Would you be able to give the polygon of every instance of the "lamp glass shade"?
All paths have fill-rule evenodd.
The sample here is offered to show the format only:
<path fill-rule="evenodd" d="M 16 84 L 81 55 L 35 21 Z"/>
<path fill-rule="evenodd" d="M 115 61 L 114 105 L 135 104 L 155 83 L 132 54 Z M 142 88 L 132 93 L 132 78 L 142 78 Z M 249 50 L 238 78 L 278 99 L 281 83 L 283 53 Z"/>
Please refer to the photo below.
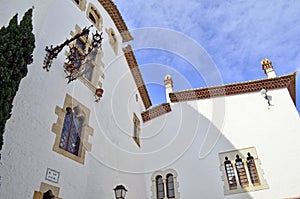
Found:
<path fill-rule="evenodd" d="M 263 88 L 264 89 L 261 89 L 260 93 L 261 91 L 261 95 L 265 95 L 267 92 L 267 90 Z"/>
<path fill-rule="evenodd" d="M 115 195 L 116 199 L 125 199 L 126 193 L 127 192 L 126 188 L 122 185 L 117 185 L 116 188 L 114 188 Z"/>

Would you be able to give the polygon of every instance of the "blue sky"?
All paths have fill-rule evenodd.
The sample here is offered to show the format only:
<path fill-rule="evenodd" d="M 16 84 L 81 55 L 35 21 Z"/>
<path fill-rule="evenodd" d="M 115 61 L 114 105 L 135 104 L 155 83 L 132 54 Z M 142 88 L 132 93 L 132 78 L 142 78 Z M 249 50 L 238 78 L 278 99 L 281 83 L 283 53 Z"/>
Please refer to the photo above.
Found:
<path fill-rule="evenodd" d="M 131 31 L 138 28 L 155 27 L 170 29 L 179 32 L 196 41 L 206 51 L 216 66 L 224 84 L 229 83 L 265 78 L 265 75 L 261 68 L 260 60 L 265 57 L 272 61 L 277 76 L 289 74 L 295 71 L 300 71 L 300 0 L 258 0 L 190 0 L 186 1 L 178 0 L 149 0 L 145 2 L 137 0 L 126 1 L 118 0 L 114 0 L 128 26 Z M 198 74 L 193 68 L 193 64 L 183 57 L 167 51 L 158 49 L 143 49 L 136 50 L 135 54 L 142 71 L 142 74 L 147 84 L 153 104 L 158 104 L 165 101 L 163 86 L 163 76 L 173 70 L 182 75 L 186 79 L 186 84 L 181 86 L 174 80 L 174 90 L 202 87 L 209 85 L 203 78 L 203 74 Z M 300 104 L 299 78 L 297 78 L 298 112 Z M 155 68 L 164 68 L 162 76 L 155 72 Z"/>

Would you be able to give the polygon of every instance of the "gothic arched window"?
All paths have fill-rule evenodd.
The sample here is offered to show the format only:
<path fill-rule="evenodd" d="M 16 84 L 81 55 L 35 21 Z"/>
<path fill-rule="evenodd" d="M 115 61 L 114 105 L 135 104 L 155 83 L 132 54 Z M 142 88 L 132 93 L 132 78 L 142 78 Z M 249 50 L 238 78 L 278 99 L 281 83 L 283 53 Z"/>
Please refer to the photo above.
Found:
<path fill-rule="evenodd" d="M 219 153 L 219 158 L 221 163 L 220 168 L 222 172 L 222 179 L 224 182 L 224 195 L 234 194 L 246 192 L 255 191 L 266 189 L 270 188 L 269 187 L 266 180 L 263 175 L 264 173 L 261 167 L 261 164 L 256 151 L 255 147 L 249 147 L 247 148 L 228 151 Z"/>
<path fill-rule="evenodd" d="M 248 152 L 247 155 L 248 155 L 247 160 L 247 166 L 249 173 L 251 181 L 251 183 L 255 186 L 260 185 L 260 181 L 259 177 L 255 163 L 253 156 Z"/>
<path fill-rule="evenodd" d="M 162 176 L 157 176 L 156 179 L 156 185 L 157 195 L 157 199 L 163 199 L 165 195 L 164 190 L 164 184 Z"/>
<path fill-rule="evenodd" d="M 247 187 L 249 186 L 249 182 L 248 181 L 246 172 L 243 161 L 242 160 L 239 156 L 240 155 L 236 155 L 236 159 L 235 162 L 236 162 L 235 164 L 239 180 L 239 182 L 242 188 L 243 187 Z"/>
<path fill-rule="evenodd" d="M 79 117 L 77 113 L 79 112 L 77 111 L 73 111 L 72 108 L 68 107 L 66 109 L 66 113 L 63 126 L 59 147 L 77 156 L 78 156 L 79 149 L 81 140 L 81 134 L 83 123 L 83 118 Z"/>
<path fill-rule="evenodd" d="M 175 194 L 174 183 L 174 179 L 172 174 L 168 174 L 166 178 L 167 192 L 167 198 L 175 198 Z"/>
<path fill-rule="evenodd" d="M 233 166 L 230 160 L 229 161 L 227 156 L 226 155 L 224 163 L 227 179 L 229 186 L 229 188 L 230 190 L 238 188 L 237 187 L 237 185 L 236 178 Z"/>

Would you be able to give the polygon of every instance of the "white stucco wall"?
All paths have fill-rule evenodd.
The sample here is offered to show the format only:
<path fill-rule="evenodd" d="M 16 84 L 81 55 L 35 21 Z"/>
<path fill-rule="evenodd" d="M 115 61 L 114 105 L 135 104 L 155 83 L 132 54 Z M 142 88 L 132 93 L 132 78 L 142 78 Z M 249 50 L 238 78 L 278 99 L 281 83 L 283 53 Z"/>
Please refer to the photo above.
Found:
<path fill-rule="evenodd" d="M 300 173 L 297 167 L 297 162 L 300 162 L 299 146 L 297 143 L 300 137 L 300 122 L 298 114 L 287 89 L 277 89 L 267 92 L 272 98 L 271 104 L 274 105 L 268 108 L 267 102 L 262 95 L 258 92 L 219 98 L 177 103 L 172 106 L 172 112 L 151 121 L 148 127 L 144 129 L 144 134 L 150 133 L 151 125 L 155 126 L 156 132 L 151 131 L 152 134 L 156 134 L 157 136 L 144 142 L 144 149 L 154 145 L 161 149 L 159 156 L 159 162 L 156 162 L 156 170 L 164 170 L 170 168 L 176 170 L 178 174 L 179 190 L 181 198 L 189 198 L 193 199 L 202 198 L 281 198 L 294 197 L 299 195 L 298 190 L 296 185 L 299 180 Z M 269 189 L 258 191 L 224 196 L 222 176 L 219 166 L 220 166 L 219 153 L 221 152 L 246 148 L 254 146 L 261 162 L 261 167 L 264 172 L 264 177 L 269 185 Z M 151 188 L 151 174 L 149 173 L 145 179 Z M 174 152 L 172 154 L 162 152 L 169 150 Z M 152 195 L 150 187 L 147 194 Z M 165 164 L 166 160 L 169 160 L 170 164 Z M 157 131 L 158 125 L 162 128 Z M 178 155 L 173 157 L 174 153 Z M 164 121 L 162 125 L 161 120 Z M 145 132 L 147 128 L 149 131 Z"/>
<path fill-rule="evenodd" d="M 269 91 L 272 106 L 268 108 L 267 102 L 259 92 L 173 104 L 172 111 L 143 124 L 140 114 L 144 109 L 140 96 L 136 99 L 137 89 L 122 52 L 121 36 L 117 36 L 119 44 L 118 55 L 115 55 L 107 39 L 105 28 L 113 28 L 117 34 L 116 28 L 108 15 L 96 0 L 91 1 L 99 10 L 103 19 L 103 32 L 104 36 L 103 49 L 103 70 L 105 77 L 102 81 L 104 95 L 99 103 L 95 103 L 93 92 L 78 80 L 67 85 L 62 65 L 65 60 L 64 52 L 53 62 L 53 66 L 48 73 L 41 68 L 45 54 L 44 47 L 51 44 L 56 45 L 64 41 L 75 28 L 75 23 L 82 27 L 91 25 L 85 14 L 71 1 L 28 1 L 21 4 L 16 1 L 7 1 L 6 9 L 1 8 L 1 24 L 6 25 L 8 20 L 18 11 L 20 19 L 27 9 L 34 5 L 34 30 L 36 37 L 36 48 L 34 52 L 34 63 L 30 66 L 28 76 L 22 80 L 13 104 L 12 118 L 7 122 L 0 166 L 0 198 L 8 199 L 23 198 L 32 198 L 34 191 L 38 191 L 41 182 L 60 187 L 60 198 L 113 198 L 113 188 L 118 184 L 124 184 L 129 191 L 126 198 L 135 199 L 151 198 L 151 175 L 158 170 L 174 169 L 178 174 L 180 198 L 197 199 L 234 198 L 279 198 L 299 196 L 297 185 L 300 179 L 297 163 L 300 162 L 300 146 L 296 143 L 299 139 L 300 125 L 299 116 L 286 89 L 280 89 Z M 56 106 L 63 107 L 66 92 L 91 110 L 89 124 L 94 130 L 94 134 L 87 139 L 92 145 L 91 152 L 86 152 L 85 163 L 81 164 L 53 151 L 55 135 L 51 130 L 52 124 L 56 122 L 57 116 L 54 111 Z M 270 188 L 260 191 L 224 196 L 222 176 L 218 154 L 225 151 L 245 148 L 255 146 L 266 179 Z M 138 147 L 132 138 L 133 128 L 133 112 L 137 115 L 141 122 L 141 148 Z M 59 183 L 53 183 L 45 180 L 47 167 L 60 172 Z"/>
<path fill-rule="evenodd" d="M 99 103 L 95 103 L 94 93 L 84 85 L 81 81 L 77 80 L 67 84 L 66 74 L 64 73 L 63 64 L 66 58 L 65 53 L 68 49 L 67 47 L 61 52 L 48 73 L 42 69 L 45 52 L 45 47 L 51 45 L 55 46 L 64 42 L 66 38 L 70 38 L 70 31 L 75 31 L 76 24 L 82 28 L 90 25 L 90 21 L 86 18 L 86 11 L 82 11 L 71 1 L 26 1 L 21 4 L 16 1 L 8 2 L 2 18 L 1 12 L 1 24 L 6 25 L 8 20 L 18 11 L 20 19 L 25 11 L 34 5 L 33 17 L 34 31 L 36 38 L 36 47 L 34 53 L 34 63 L 29 66 L 29 73 L 22 81 L 18 92 L 14 100 L 14 106 L 12 116 L 6 125 L 6 131 L 4 135 L 4 144 L 2 152 L 0 198 L 32 198 L 34 191 L 39 191 L 41 182 L 60 187 L 60 198 L 113 198 L 113 188 L 118 184 L 123 184 L 129 189 L 128 198 L 146 198 L 144 179 L 143 175 L 131 175 L 119 172 L 123 164 L 132 164 L 131 162 L 119 161 L 120 150 L 138 151 L 138 147 L 132 139 L 133 129 L 133 113 L 140 117 L 140 113 L 143 109 L 141 98 L 136 102 L 137 89 L 122 51 L 122 40 L 113 22 L 97 0 L 87 1 L 87 6 L 90 1 L 96 6 L 103 18 L 103 60 L 104 65 L 103 70 L 105 78 L 101 80 L 104 91 L 103 97 Z M 94 134 L 87 139 L 92 145 L 92 152 L 86 152 L 85 163 L 81 164 L 53 151 L 55 136 L 51 129 L 57 118 L 55 111 L 56 106 L 63 108 L 66 92 L 91 110 L 89 124 L 94 130 Z M 115 54 L 108 42 L 108 38 L 105 28 L 114 28 L 119 43 L 118 55 Z M 48 182 L 45 178 L 47 167 L 60 172 L 59 183 Z"/>

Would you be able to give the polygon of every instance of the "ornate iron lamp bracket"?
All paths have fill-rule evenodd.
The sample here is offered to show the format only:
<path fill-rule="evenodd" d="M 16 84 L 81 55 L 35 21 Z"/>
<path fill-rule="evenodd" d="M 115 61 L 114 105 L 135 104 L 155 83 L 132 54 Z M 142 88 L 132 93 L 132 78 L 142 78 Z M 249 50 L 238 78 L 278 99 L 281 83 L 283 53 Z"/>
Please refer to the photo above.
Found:
<path fill-rule="evenodd" d="M 72 39 L 67 39 L 66 41 L 59 45 L 53 48 L 53 45 L 50 45 L 50 47 L 46 46 L 45 50 L 46 52 L 45 58 L 43 64 L 44 65 L 43 68 L 44 69 L 48 72 L 49 72 L 51 66 L 53 61 L 53 59 L 57 58 L 58 54 L 61 52 L 64 47 L 68 45 L 75 40 L 76 40 L 81 37 L 85 36 L 88 37 L 90 30 L 90 28 L 94 25 L 90 25 L 92 26 L 86 27 L 79 33 L 78 33 L 71 38 Z M 94 48 L 100 48 L 102 43 L 103 38 L 102 37 L 102 31 L 100 35 L 96 30 L 96 33 L 92 35 L 93 40 L 92 43 L 92 48 L 85 54 L 79 58 L 83 60 Z M 70 48 L 70 54 L 68 57 L 69 63 L 72 62 L 73 58 L 76 57 L 74 48 Z M 71 80 L 72 81 L 75 79 Z"/>

